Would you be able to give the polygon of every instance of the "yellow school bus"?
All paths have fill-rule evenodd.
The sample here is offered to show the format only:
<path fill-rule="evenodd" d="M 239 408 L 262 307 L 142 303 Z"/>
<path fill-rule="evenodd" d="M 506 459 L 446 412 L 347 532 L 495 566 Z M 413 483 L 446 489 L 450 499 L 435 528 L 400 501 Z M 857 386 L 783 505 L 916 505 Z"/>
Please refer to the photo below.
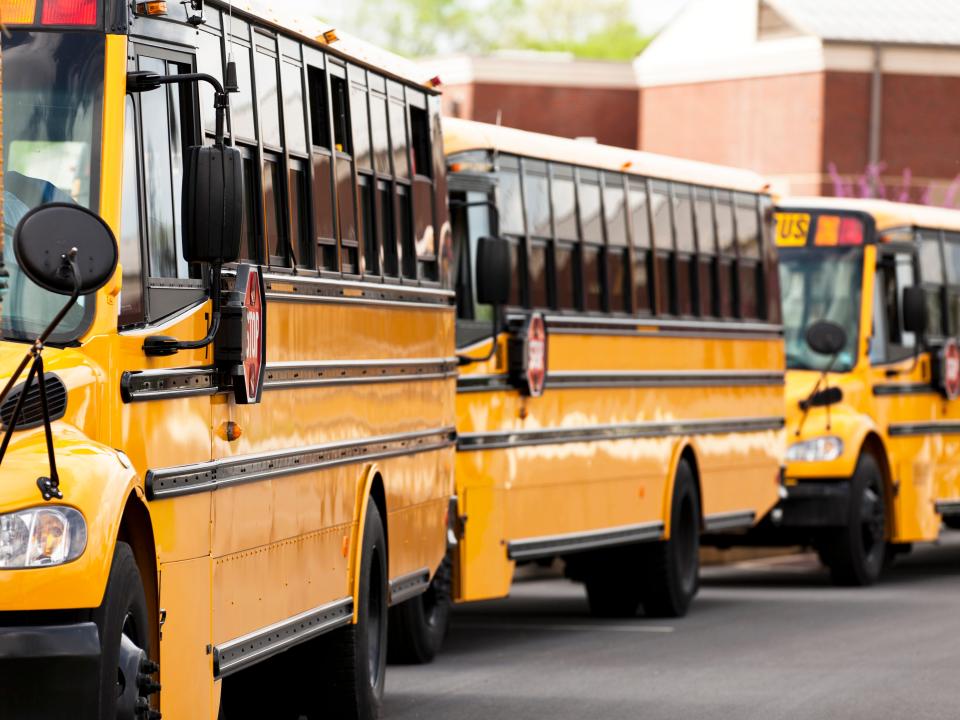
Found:
<path fill-rule="evenodd" d="M 758 540 L 813 545 L 836 583 L 862 585 L 876 581 L 886 561 L 916 542 L 936 539 L 943 524 L 955 526 L 960 515 L 960 478 L 956 461 L 960 448 L 960 405 L 957 401 L 960 361 L 955 339 L 960 335 L 960 211 L 875 200 L 802 198 L 784 200 L 776 212 L 787 365 L 787 495 L 760 529 Z"/>
<path fill-rule="evenodd" d="M 295 30 L 217 2 L 120 4 L 103 0 L 2 0 L 4 212 L 8 282 L 0 325 L 0 417 L 5 437 L 0 459 L 0 718 L 190 718 L 301 717 L 374 718 L 383 693 L 388 609 L 424 592 L 447 552 L 455 446 L 455 310 L 438 96 L 404 63 L 301 22 Z"/>
<path fill-rule="evenodd" d="M 517 564 L 564 558 L 567 575 L 585 583 L 591 611 L 602 616 L 645 614 L 682 616 L 697 591 L 700 535 L 746 531 L 777 501 L 783 446 L 783 354 L 770 195 L 765 181 L 754 173 L 448 118 L 443 119 L 457 279 L 457 344 L 462 366 L 457 385 L 457 487 L 461 541 L 453 557 L 452 594 L 457 602 L 506 596 Z M 491 280 L 477 269 L 480 239 L 492 235 L 506 238 L 512 283 L 505 315 L 486 305 L 476 291 Z"/>

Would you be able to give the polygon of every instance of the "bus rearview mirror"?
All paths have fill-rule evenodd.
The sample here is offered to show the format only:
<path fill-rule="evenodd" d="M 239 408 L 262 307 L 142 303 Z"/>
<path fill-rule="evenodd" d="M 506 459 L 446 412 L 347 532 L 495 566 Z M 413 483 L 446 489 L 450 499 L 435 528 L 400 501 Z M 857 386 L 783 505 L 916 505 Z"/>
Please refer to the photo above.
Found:
<path fill-rule="evenodd" d="M 78 205 L 66 203 L 50 203 L 32 210 L 25 215 L 16 227 L 13 238 L 15 255 L 22 271 L 35 283 L 48 291 L 63 295 L 88 295 L 103 287 L 112 276 L 118 261 L 118 247 L 112 231 L 97 214 Z"/>
<path fill-rule="evenodd" d="M 510 297 L 511 283 L 510 249 L 508 241 L 501 237 L 485 236 L 479 238 L 476 261 L 476 290 L 478 303 L 499 306 L 506 305 Z"/>
<path fill-rule="evenodd" d="M 204 262 L 216 265 L 235 261 L 239 258 L 242 228 L 243 183 L 241 154 L 236 148 L 228 146 L 196 146 L 188 148 L 183 186 L 184 239 L 182 251 L 186 262 Z"/>
<path fill-rule="evenodd" d="M 818 320 L 810 325 L 806 331 L 806 340 L 809 347 L 816 353 L 829 356 L 835 356 L 846 346 L 847 338 L 844 328 L 837 323 L 827 320 Z"/>
<path fill-rule="evenodd" d="M 902 305 L 904 330 L 913 333 L 919 337 L 923 336 L 926 330 L 927 322 L 927 308 L 923 288 L 918 286 L 908 286 L 903 289 Z"/>

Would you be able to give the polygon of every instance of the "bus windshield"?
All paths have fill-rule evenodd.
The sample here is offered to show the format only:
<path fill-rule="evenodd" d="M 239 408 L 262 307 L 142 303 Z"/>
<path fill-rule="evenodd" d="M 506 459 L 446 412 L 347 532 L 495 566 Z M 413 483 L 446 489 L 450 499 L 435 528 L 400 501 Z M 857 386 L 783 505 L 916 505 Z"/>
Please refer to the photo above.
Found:
<path fill-rule="evenodd" d="M 859 246 L 854 248 L 803 250 L 781 249 L 779 263 L 787 369 L 825 370 L 830 366 L 831 358 L 814 352 L 806 343 L 805 335 L 808 327 L 817 320 L 829 320 L 842 326 L 847 334 L 846 347 L 839 353 L 831 368 L 835 372 L 849 372 L 857 361 L 857 340 L 860 310 L 863 252 Z"/>
<path fill-rule="evenodd" d="M 3 160 L 4 182 L 3 205 L 4 245 L 3 256 L 9 276 L 0 319 L 0 332 L 8 339 L 33 340 L 46 326 L 67 299 L 37 287 L 18 269 L 12 239 L 15 227 L 30 209 L 52 202 L 76 203 L 98 211 L 99 150 L 104 64 L 104 36 L 95 33 L 65 32 L 14 31 L 3 34 Z M 74 340 L 84 330 L 91 300 L 81 298 L 50 339 L 56 343 Z"/>

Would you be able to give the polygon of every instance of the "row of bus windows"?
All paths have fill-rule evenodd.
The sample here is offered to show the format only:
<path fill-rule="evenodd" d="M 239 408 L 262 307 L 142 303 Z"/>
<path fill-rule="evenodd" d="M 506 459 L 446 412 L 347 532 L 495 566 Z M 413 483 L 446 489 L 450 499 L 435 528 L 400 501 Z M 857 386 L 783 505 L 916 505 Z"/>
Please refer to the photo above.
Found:
<path fill-rule="evenodd" d="M 243 258 L 283 268 L 300 268 L 353 275 L 433 282 L 439 279 L 435 232 L 442 206 L 436 203 L 432 149 L 439 138 L 438 104 L 425 93 L 283 37 L 276 37 L 234 18 L 228 47 L 224 49 L 220 14 L 211 13 L 212 19 L 198 35 L 198 70 L 221 79 L 225 52 L 236 62 L 239 92 L 231 95 L 232 135 L 244 158 L 245 204 Z M 205 87 L 201 105 L 206 133 L 214 131 L 213 97 Z"/>
<path fill-rule="evenodd" d="M 497 172 L 500 233 L 511 241 L 514 278 L 512 306 L 626 314 L 655 314 L 688 317 L 760 319 L 779 322 L 779 299 L 774 280 L 766 281 L 773 273 L 772 263 L 764 251 L 772 206 L 769 196 L 718 189 L 501 155 Z"/>

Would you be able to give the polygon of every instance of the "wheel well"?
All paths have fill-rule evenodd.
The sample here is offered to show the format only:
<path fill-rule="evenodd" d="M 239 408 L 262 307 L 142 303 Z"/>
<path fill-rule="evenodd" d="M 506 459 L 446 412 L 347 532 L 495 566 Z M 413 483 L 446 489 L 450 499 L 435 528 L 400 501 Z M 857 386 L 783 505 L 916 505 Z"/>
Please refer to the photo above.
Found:
<path fill-rule="evenodd" d="M 389 535 L 386 499 L 382 476 L 378 471 L 371 482 L 371 498 L 376 505 L 380 515 L 386 541 L 387 557 L 389 560 Z"/>
<path fill-rule="evenodd" d="M 697 495 L 700 518 L 699 519 L 702 531 L 703 525 L 703 516 L 701 479 L 695 453 L 691 445 L 686 445 L 682 451 L 680 456 L 679 461 L 686 461 L 690 466 L 693 473 Z"/>
<path fill-rule="evenodd" d="M 870 432 L 865 437 L 861 447 L 860 454 L 869 453 L 877 462 L 882 472 L 887 499 L 888 508 L 891 506 L 896 494 L 896 490 L 894 484 L 892 470 L 889 464 L 889 460 L 882 440 L 876 433 Z M 889 530 L 893 531 L 892 523 L 893 519 L 893 515 L 892 511 L 888 511 L 888 521 L 890 523 Z"/>
<path fill-rule="evenodd" d="M 148 616 L 151 620 L 150 627 L 151 654 L 154 658 L 159 657 L 159 619 L 160 615 L 157 564 L 157 558 L 150 515 L 144 505 L 135 494 L 131 493 L 127 500 L 122 517 L 117 539 L 128 544 L 132 549 L 144 587 Z"/>

